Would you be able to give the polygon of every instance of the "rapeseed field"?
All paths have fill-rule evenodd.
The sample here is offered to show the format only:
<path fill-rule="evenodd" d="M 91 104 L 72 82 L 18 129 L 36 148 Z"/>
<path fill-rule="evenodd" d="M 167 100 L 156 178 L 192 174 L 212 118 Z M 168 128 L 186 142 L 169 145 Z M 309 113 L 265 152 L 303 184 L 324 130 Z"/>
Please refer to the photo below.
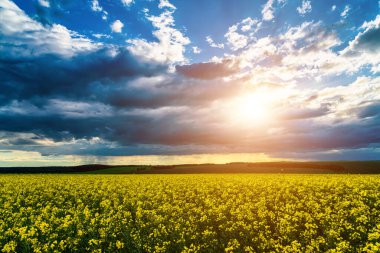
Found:
<path fill-rule="evenodd" d="M 0 248 L 2 252 L 380 252 L 380 175 L 266 175 L 262 174 L 184 175 L 45 175 L 0 175 Z"/>

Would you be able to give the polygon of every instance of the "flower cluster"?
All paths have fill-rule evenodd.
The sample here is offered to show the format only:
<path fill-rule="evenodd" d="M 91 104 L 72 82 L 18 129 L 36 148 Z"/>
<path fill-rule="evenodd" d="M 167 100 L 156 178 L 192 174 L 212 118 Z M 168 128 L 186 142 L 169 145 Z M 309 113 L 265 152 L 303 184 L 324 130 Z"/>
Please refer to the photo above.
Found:
<path fill-rule="evenodd" d="M 251 174 L 223 175 L 205 175 L 0 175 L 0 248 L 2 252 L 380 252 L 380 175 L 255 175 Z"/>

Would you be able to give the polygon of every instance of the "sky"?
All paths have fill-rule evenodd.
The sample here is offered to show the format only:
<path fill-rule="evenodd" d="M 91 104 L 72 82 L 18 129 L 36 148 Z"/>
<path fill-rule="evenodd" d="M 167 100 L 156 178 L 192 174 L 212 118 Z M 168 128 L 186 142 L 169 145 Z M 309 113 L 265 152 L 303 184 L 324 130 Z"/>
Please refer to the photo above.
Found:
<path fill-rule="evenodd" d="M 91 163 L 122 164 L 160 164 L 251 161 L 305 160 L 380 160 L 380 0 L 341 1 L 281 0 L 207 0 L 29 0 L 0 0 L 0 166 L 69 165 Z"/>

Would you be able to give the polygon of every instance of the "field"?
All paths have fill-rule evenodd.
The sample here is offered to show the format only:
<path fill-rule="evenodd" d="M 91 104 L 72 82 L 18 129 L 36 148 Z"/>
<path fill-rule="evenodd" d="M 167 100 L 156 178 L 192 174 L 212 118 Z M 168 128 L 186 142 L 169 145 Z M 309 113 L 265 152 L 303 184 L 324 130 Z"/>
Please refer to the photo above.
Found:
<path fill-rule="evenodd" d="M 159 175 L 14 175 L 0 175 L 0 247 L 3 252 L 164 252 L 380 252 L 380 175 L 315 175 L 247 174 Z"/>
<path fill-rule="evenodd" d="M 289 161 L 287 162 L 267 162 L 245 163 L 209 164 L 193 164 L 171 165 L 161 166 L 163 165 L 120 165 L 116 166 L 108 165 L 88 165 L 60 167 L 0 167 L 0 173 L 75 173 L 98 174 L 194 174 L 217 173 L 285 173 L 308 174 L 344 173 L 345 174 L 351 173 L 356 174 L 380 174 L 380 161 L 321 161 L 301 162 Z"/>

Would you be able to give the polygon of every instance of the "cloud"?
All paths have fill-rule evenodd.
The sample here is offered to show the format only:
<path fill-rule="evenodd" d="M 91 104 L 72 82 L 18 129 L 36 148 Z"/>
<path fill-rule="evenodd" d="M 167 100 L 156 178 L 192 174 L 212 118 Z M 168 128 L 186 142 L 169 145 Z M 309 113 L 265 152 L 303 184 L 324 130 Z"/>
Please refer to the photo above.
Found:
<path fill-rule="evenodd" d="M 349 42 L 349 47 L 345 50 L 349 50 L 354 52 L 359 51 L 363 51 L 375 53 L 380 51 L 380 42 L 379 38 L 380 34 L 380 15 L 377 15 L 377 16 L 374 20 L 369 22 L 366 22 L 360 27 L 365 30 L 357 35 L 353 41 Z"/>
<path fill-rule="evenodd" d="M 247 32 L 251 30 L 254 25 L 257 25 L 257 29 L 254 30 L 254 32 L 257 32 L 257 30 L 261 25 L 261 24 L 257 19 L 253 19 L 249 17 L 241 21 L 241 31 L 243 32 Z"/>
<path fill-rule="evenodd" d="M 262 16 L 263 20 L 268 21 L 272 20 L 274 18 L 274 14 L 273 5 L 275 0 L 268 0 L 264 6 L 262 10 Z"/>
<path fill-rule="evenodd" d="M 159 3 L 158 7 L 161 9 L 164 8 L 168 8 L 174 10 L 177 8 L 167 0 L 160 0 Z"/>
<path fill-rule="evenodd" d="M 112 38 L 112 36 L 108 34 L 97 33 L 93 33 L 95 34 L 92 34 L 92 36 L 98 39 L 106 38 L 108 39 Z"/>
<path fill-rule="evenodd" d="M 229 59 L 225 59 L 219 63 L 211 62 L 203 63 L 199 63 L 188 65 L 176 66 L 176 71 L 187 77 L 201 79 L 214 79 L 220 77 L 224 77 L 232 74 L 237 72 L 238 70 L 236 63 Z"/>
<path fill-rule="evenodd" d="M 1 83 L 0 88 L 7 96 L 0 95 L 0 104 L 8 104 L 14 101 L 20 101 L 29 100 L 32 104 L 36 103 L 41 107 L 49 104 L 47 100 L 57 97 L 61 99 L 62 94 L 66 94 L 64 97 L 68 100 L 75 102 L 75 100 L 85 97 L 89 100 L 107 100 L 108 94 L 117 93 L 117 89 L 121 87 L 117 84 L 112 90 L 108 87 L 114 83 L 125 82 L 129 78 L 143 76 L 149 76 L 164 71 L 168 67 L 163 65 L 142 63 L 137 59 L 125 48 L 111 48 L 100 49 L 89 53 L 82 53 L 70 58 L 64 58 L 58 55 L 42 55 L 31 60 L 27 58 L 18 57 L 17 62 L 14 57 L 7 59 L 3 58 L 0 62 L 0 76 Z M 32 109 L 32 105 L 25 105 L 24 108 Z M 20 108 L 13 104 L 11 108 Z"/>
<path fill-rule="evenodd" d="M 214 40 L 210 37 L 212 36 L 206 36 L 206 41 L 209 45 L 210 47 L 223 49 L 224 48 L 224 44 L 222 43 L 218 44 L 214 42 Z"/>
<path fill-rule="evenodd" d="M 290 27 L 282 33 L 275 35 L 270 35 L 265 37 L 255 38 L 255 26 L 252 26 L 253 33 L 245 34 L 241 31 L 242 24 L 238 23 L 231 27 L 227 33 L 230 43 L 231 49 L 240 49 L 232 57 L 239 59 L 240 69 L 249 69 L 249 75 L 254 77 L 255 82 L 284 82 L 295 81 L 295 79 L 309 79 L 320 80 L 329 76 L 338 75 L 347 72 L 352 74 L 357 73 L 364 68 L 369 68 L 374 73 L 378 72 L 380 68 L 380 60 L 377 42 L 378 25 L 380 18 L 376 18 L 371 21 L 364 22 L 355 38 L 349 42 L 347 47 L 337 51 L 338 46 L 342 44 L 337 32 L 329 27 L 327 27 L 321 22 L 305 22 L 297 26 Z M 233 33 L 237 33 L 244 36 L 239 40 L 234 41 Z"/>
<path fill-rule="evenodd" d="M 122 31 L 122 27 L 123 29 L 124 25 L 120 20 L 117 20 L 115 21 L 110 25 L 112 32 L 117 33 L 121 33 Z"/>
<path fill-rule="evenodd" d="M 91 5 L 91 9 L 96 12 L 100 12 L 104 10 L 103 9 L 99 4 L 98 0 L 92 0 Z"/>
<path fill-rule="evenodd" d="M 363 108 L 360 108 L 358 115 L 359 118 L 366 118 L 371 117 L 380 116 L 380 102 L 372 102 L 368 104 L 370 105 L 363 106 Z"/>
<path fill-rule="evenodd" d="M 133 4 L 133 0 L 121 0 L 122 4 L 125 6 L 131 6 Z"/>
<path fill-rule="evenodd" d="M 346 5 L 344 9 L 341 13 L 340 16 L 344 18 L 346 18 L 350 10 L 351 9 L 349 5 Z"/>
<path fill-rule="evenodd" d="M 38 3 L 42 6 L 48 8 L 50 7 L 50 2 L 47 0 L 38 0 Z"/>
<path fill-rule="evenodd" d="M 92 0 L 91 5 L 91 9 L 92 11 L 102 13 L 102 18 L 103 20 L 107 20 L 108 16 L 108 12 L 104 10 L 102 6 L 101 7 L 98 0 Z"/>
<path fill-rule="evenodd" d="M 297 7 L 297 12 L 302 15 L 306 15 L 304 14 L 308 13 L 312 11 L 311 1 L 305 0 L 303 0 L 301 6 Z"/>
<path fill-rule="evenodd" d="M 380 15 L 376 15 L 378 16 L 373 20 L 368 22 L 364 22 L 361 28 L 363 31 L 357 34 L 353 40 L 349 42 L 347 47 L 343 49 L 340 53 L 350 64 L 354 69 L 359 69 L 363 66 L 368 65 L 372 66 L 372 71 L 377 73 L 380 65 L 380 44 L 379 39 L 380 33 Z"/>
<path fill-rule="evenodd" d="M 127 47 L 135 56 L 146 62 L 152 61 L 162 63 L 173 63 L 184 62 L 185 58 L 184 54 L 186 45 L 190 44 L 191 40 L 182 33 L 182 32 L 175 28 L 175 21 L 173 17 L 173 11 L 166 10 L 158 16 L 155 16 L 146 14 L 146 18 L 151 21 L 154 28 L 153 35 L 159 42 L 154 41 L 150 42 L 144 39 L 130 39 L 126 41 L 131 45 Z"/>
<path fill-rule="evenodd" d="M 299 108 L 297 109 L 293 108 L 289 108 L 279 116 L 285 120 L 293 120 L 306 119 L 319 117 L 328 114 L 329 110 L 327 107 L 321 107 L 319 108 Z"/>
<path fill-rule="evenodd" d="M 35 0 L 30 2 L 33 7 L 33 15 L 31 18 L 39 22 L 45 26 L 53 25 L 56 20 L 65 15 L 68 14 L 68 10 L 72 8 L 76 1 L 72 0 L 59 1 L 55 0 Z M 82 3 L 85 7 L 89 2 L 91 8 L 91 0 L 88 1 L 82 1 L 81 5 Z M 10 0 L 3 0 L 8 2 Z"/>
<path fill-rule="evenodd" d="M 359 161 L 368 160 L 372 161 L 377 160 L 380 155 L 380 149 L 375 147 L 371 147 L 367 148 L 345 149 L 338 149 L 325 151 L 307 152 L 298 152 L 288 153 L 276 154 L 279 156 L 286 157 L 292 159 L 314 160 L 329 161 L 337 160 L 340 161 Z"/>
<path fill-rule="evenodd" d="M 261 12 L 262 14 L 262 20 L 266 21 L 270 21 L 274 19 L 274 14 L 276 10 L 277 7 L 283 7 L 288 2 L 285 0 L 268 0 L 264 6 Z"/>
<path fill-rule="evenodd" d="M 87 118 L 98 117 L 98 118 L 103 117 L 107 117 L 112 115 L 112 108 L 108 105 L 96 102 L 92 102 L 70 101 L 59 99 L 50 99 L 46 105 L 44 109 L 46 114 L 55 114 L 60 115 L 65 118 L 83 118 L 83 119 Z"/>
<path fill-rule="evenodd" d="M 61 25 L 57 24 L 53 24 L 49 26 L 45 26 L 29 17 L 11 1 L 2 1 L 0 4 L 0 33 L 3 37 L 2 42 L 4 52 L 2 57 L 32 57 L 41 55 L 52 54 L 60 55 L 66 57 L 71 57 L 76 54 L 82 52 L 90 52 L 99 48 L 100 44 L 94 42 L 84 36 L 72 31 Z"/>
<path fill-rule="evenodd" d="M 228 31 L 225 35 L 229 44 L 231 45 L 231 49 L 233 50 L 237 50 L 244 47 L 248 44 L 248 37 L 237 32 L 237 26 L 235 25 L 236 26 L 231 26 Z"/>
<path fill-rule="evenodd" d="M 360 121 L 364 117 L 373 116 L 373 110 L 377 108 L 378 101 L 380 100 L 380 95 L 378 94 L 380 91 L 380 78 L 376 77 L 372 78 L 363 76 L 358 78 L 353 82 L 346 86 L 340 86 L 325 88 L 318 92 L 317 98 L 313 103 L 319 104 L 326 103 L 334 113 L 330 115 L 330 120 L 336 120 L 338 119 L 342 121 L 353 122 Z"/>
<path fill-rule="evenodd" d="M 336 5 L 334 5 L 331 7 L 331 11 L 333 11 L 333 13 L 336 9 Z"/>
<path fill-rule="evenodd" d="M 281 152 L 285 144 L 292 152 L 316 151 L 326 149 L 359 148 L 378 141 L 379 119 L 373 116 L 365 121 L 355 121 L 349 117 L 342 121 L 332 121 L 316 120 L 322 118 L 328 119 L 336 113 L 342 119 L 341 113 L 361 105 L 363 101 L 356 101 L 349 105 L 332 98 L 337 95 L 342 95 L 350 102 L 351 92 L 356 92 L 363 82 L 372 85 L 360 91 L 359 99 L 370 99 L 369 94 L 378 97 L 378 90 L 374 89 L 379 83 L 377 79 L 361 79 L 350 85 L 348 93 L 341 93 L 343 87 L 323 90 L 313 99 L 308 101 L 307 109 L 303 109 L 302 102 L 298 106 L 294 104 L 294 99 L 283 98 L 278 101 L 289 101 L 294 109 L 287 112 L 278 123 L 272 125 L 267 129 L 282 128 L 281 132 L 256 130 L 252 132 L 252 126 L 231 126 L 220 118 L 222 105 L 217 103 L 224 96 L 215 92 L 222 91 L 227 94 L 223 98 L 236 97 L 236 87 L 241 81 L 232 82 L 229 92 L 223 81 L 214 82 L 211 86 L 210 81 L 200 82 L 198 86 L 191 86 L 192 81 L 180 85 L 181 89 L 177 90 L 179 78 L 171 82 L 176 85 L 167 87 L 164 93 L 166 97 L 161 100 L 161 106 L 154 108 L 152 103 L 146 108 L 122 110 L 123 107 L 115 107 L 97 102 L 78 102 L 66 100 L 50 100 L 43 108 L 43 112 L 37 113 L 39 108 L 24 112 L 23 116 L 14 112 L 0 112 L 0 123 L 7 122 L 7 124 L 0 124 L 0 130 L 23 133 L 32 131 L 35 135 L 13 136 L 3 137 L 2 140 L 8 140 L 8 150 L 10 145 L 22 144 L 21 149 L 38 150 L 45 155 L 60 154 L 132 155 L 137 154 L 182 154 L 212 152 L 253 152 L 261 150 L 270 153 Z M 149 87 L 136 94 L 150 95 L 148 102 L 164 94 L 156 93 Z M 144 78 L 140 83 L 129 83 L 128 87 L 146 85 L 149 79 Z M 205 90 L 209 93 L 200 107 L 199 101 Z M 328 111 L 325 107 L 310 107 L 311 105 L 329 103 Z M 178 106 L 180 101 L 194 101 L 186 106 Z M 167 79 L 156 80 L 158 87 L 166 83 Z M 33 107 L 26 104 L 18 106 L 25 109 Z M 168 96 L 169 90 L 174 90 L 173 96 Z M 210 104 L 211 100 L 215 106 L 215 112 Z M 28 147 L 37 143 L 39 147 Z M 303 96 L 296 91 L 298 97 Z M 15 104 L 8 108 L 16 108 Z M 173 99 L 178 99 L 172 105 Z M 198 124 L 193 124 L 195 119 Z M 336 101 L 335 105 L 330 103 Z M 281 106 L 292 107 L 281 104 Z"/>
<path fill-rule="evenodd" d="M 239 49 L 243 48 L 248 45 L 249 42 L 255 39 L 254 34 L 260 29 L 261 25 L 261 24 L 258 20 L 254 20 L 248 17 L 240 22 L 239 22 L 234 25 L 229 27 L 228 32 L 223 36 L 227 39 L 228 43 L 233 51 L 239 50 Z M 255 29 L 252 30 L 253 26 L 256 26 Z"/>
<path fill-rule="evenodd" d="M 240 59 L 241 67 L 251 69 L 251 75 L 263 78 L 262 81 L 285 82 L 299 78 L 313 78 L 320 77 L 324 75 L 331 75 L 343 71 L 348 68 L 352 68 L 352 64 L 348 64 L 346 60 L 333 50 L 335 47 L 341 44 L 341 42 L 334 30 L 325 28 L 321 22 L 305 22 L 297 26 L 291 27 L 286 31 L 275 36 L 262 37 L 258 39 L 253 39 L 236 57 Z"/>

